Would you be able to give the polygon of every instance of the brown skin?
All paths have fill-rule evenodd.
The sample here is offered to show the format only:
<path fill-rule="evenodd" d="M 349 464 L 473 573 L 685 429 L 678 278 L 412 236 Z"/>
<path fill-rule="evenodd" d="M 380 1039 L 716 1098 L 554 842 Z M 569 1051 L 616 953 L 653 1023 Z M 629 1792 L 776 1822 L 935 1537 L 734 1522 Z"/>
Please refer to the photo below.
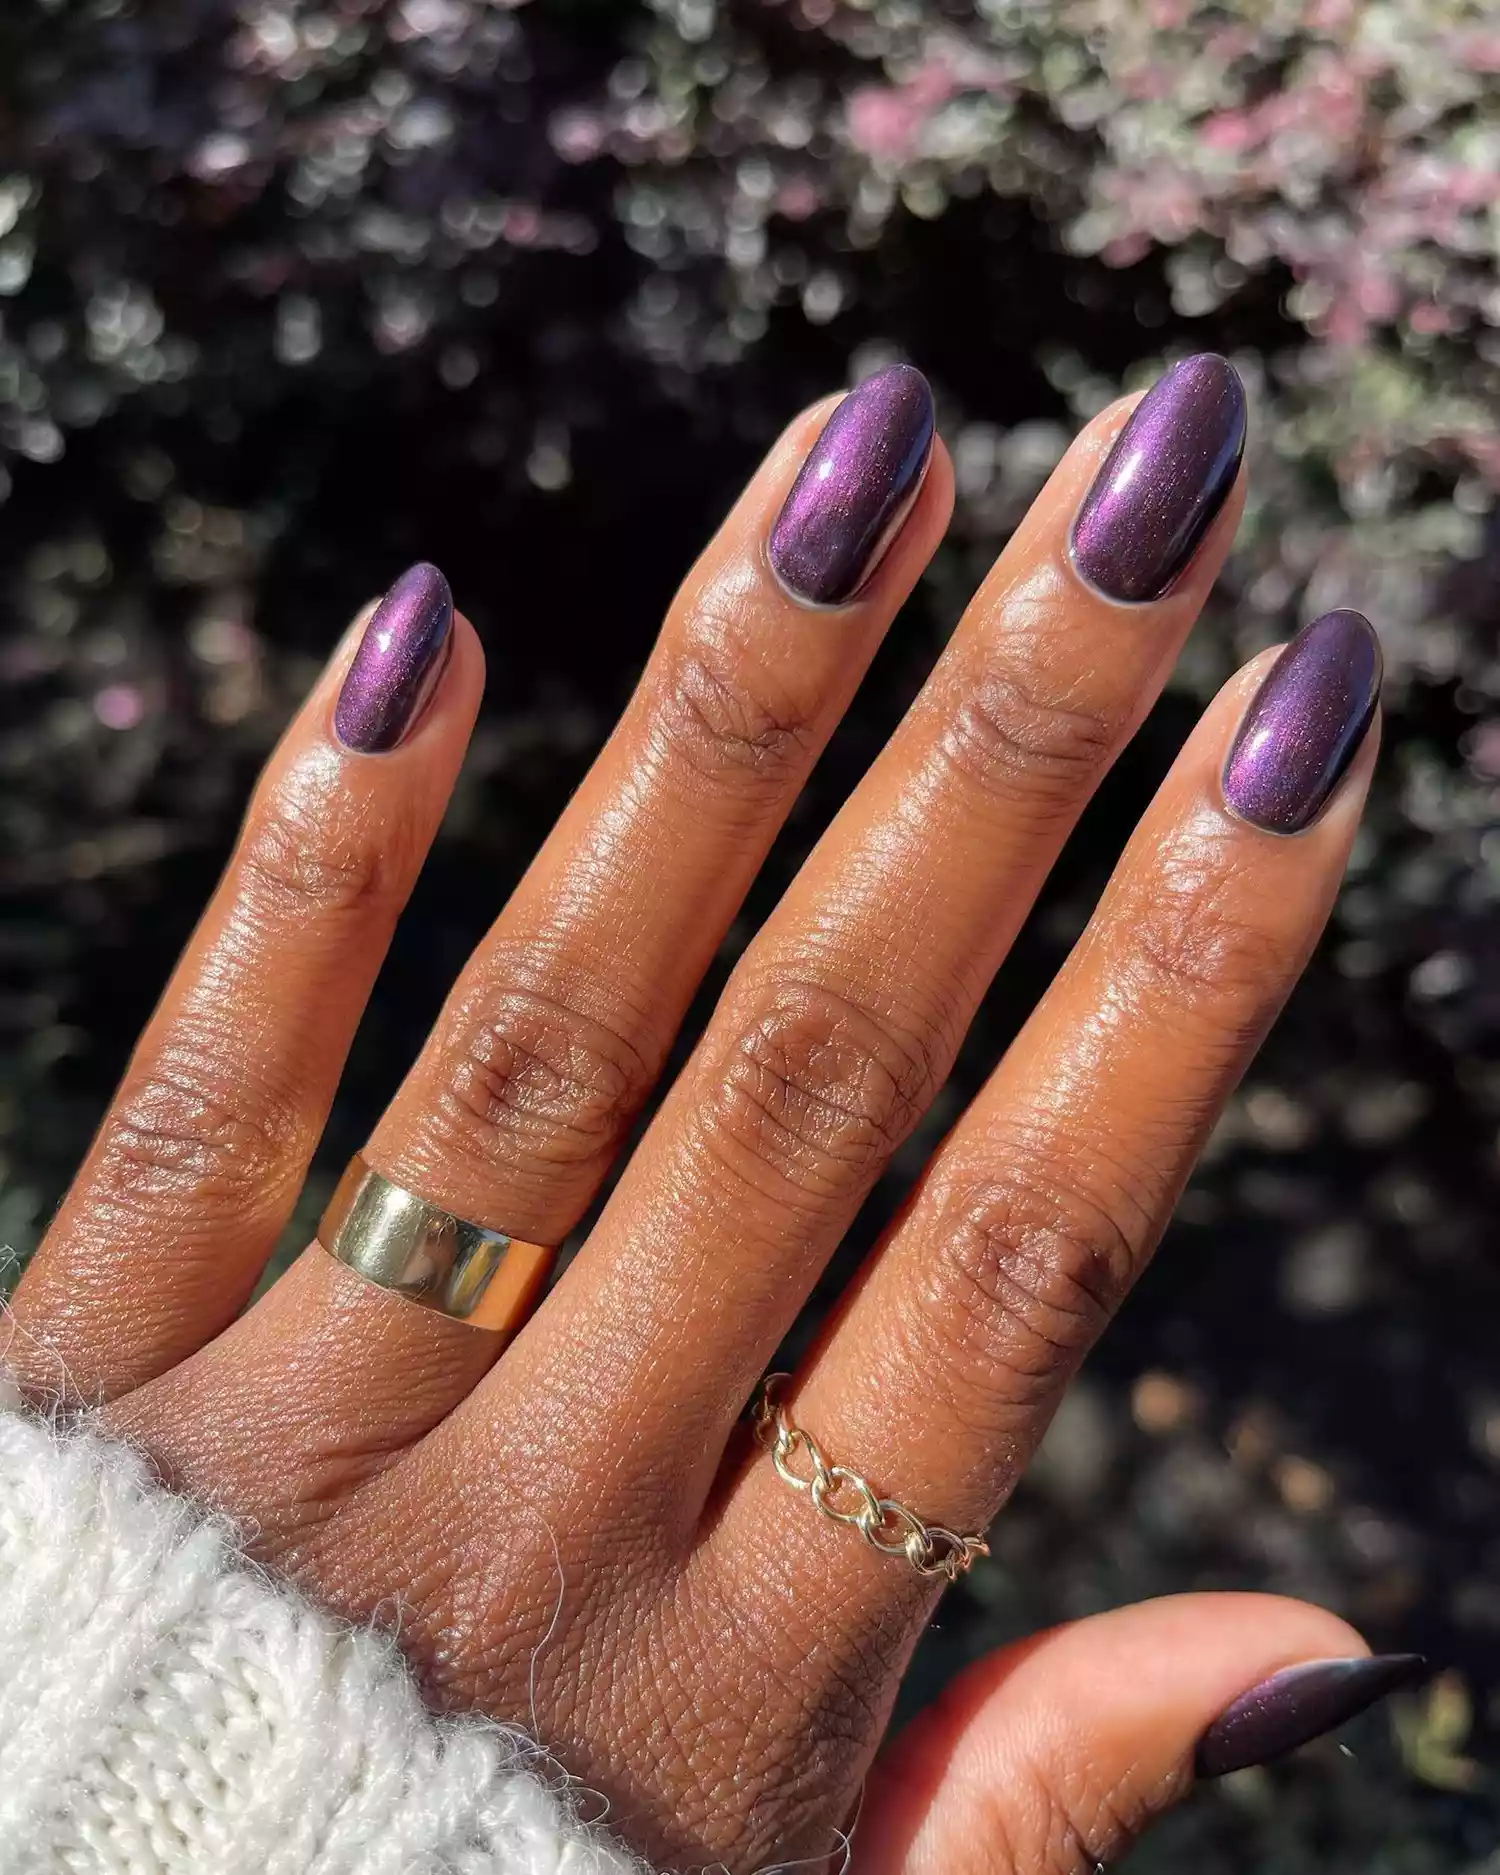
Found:
<path fill-rule="evenodd" d="M 294 1201 L 367 993 L 448 795 L 479 700 L 483 656 L 466 622 L 429 714 L 394 754 L 354 756 L 333 745 L 329 721 L 352 633 L 266 771 L 232 865 L 143 1040 L 76 1184 L 19 1290 L 7 1358 L 34 1395 L 103 1403 L 102 1423 L 146 1446 L 169 1479 L 246 1519 L 260 1552 L 337 1609 L 362 1619 L 400 1602 L 402 1643 L 433 1702 L 534 1725 L 571 1771 L 609 1799 L 614 1828 L 659 1863 L 743 1870 L 832 1850 L 863 1786 L 935 1588 L 812 1514 L 736 1430 L 747 1397 L 865 1195 L 941 1087 L 976 1007 L 1089 796 L 1161 688 L 1234 534 L 1240 489 L 1171 596 L 1124 609 L 1085 589 L 1066 558 L 1071 517 L 1129 410 L 1117 405 L 1084 432 L 985 582 L 912 710 L 751 947 L 574 1265 L 511 1346 L 366 1287 L 314 1245 L 257 1305 L 240 1313 Z M 1217 774 L 1259 666 L 1212 705 L 1148 813 L 1084 939 L 986 1089 L 943 1144 L 794 1387 L 795 1411 L 831 1452 L 937 1522 L 980 1528 L 998 1512 L 1076 1368 L 1152 1250 L 1211 1124 L 1301 968 L 1338 888 L 1375 751 L 1372 736 L 1324 819 L 1296 840 L 1262 835 L 1224 811 Z M 377 1168 L 459 1214 L 547 1243 L 573 1229 L 599 1189 L 765 852 L 949 518 L 952 471 L 941 445 L 903 532 L 859 601 L 833 614 L 805 612 L 770 577 L 763 541 L 828 405 L 792 425 L 685 584 L 619 729 L 466 971 L 368 1150 Z M 892 1747 L 870 1781 L 854 1866 L 870 1875 L 1063 1875 L 1109 1856 L 1185 1787 L 1197 1734 L 1242 1689 L 1293 1661 L 1364 1651 L 1334 1616 L 1270 1598 L 1186 1597 L 1078 1624 L 986 1661 Z"/>

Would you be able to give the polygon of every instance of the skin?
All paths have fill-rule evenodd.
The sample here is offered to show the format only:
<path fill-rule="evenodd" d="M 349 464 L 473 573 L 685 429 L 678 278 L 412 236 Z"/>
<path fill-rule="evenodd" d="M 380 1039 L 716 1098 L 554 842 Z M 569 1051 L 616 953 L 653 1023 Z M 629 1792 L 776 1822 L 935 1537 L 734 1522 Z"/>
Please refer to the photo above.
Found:
<path fill-rule="evenodd" d="M 1086 801 L 1159 692 L 1228 548 L 1244 492 L 1238 486 L 1186 572 L 1165 598 L 1124 608 L 1083 583 L 1067 553 L 1078 506 L 1130 411 L 1117 404 L 1082 434 L 978 592 L 914 707 L 747 952 L 578 1257 L 510 1346 L 365 1286 L 315 1246 L 250 1310 L 244 1306 L 292 1206 L 370 985 L 447 798 L 480 699 L 483 656 L 466 620 L 419 728 L 388 755 L 340 750 L 329 725 L 358 634 L 351 631 L 269 765 L 226 877 L 144 1037 L 90 1155 L 16 1298 L 7 1358 L 35 1397 L 80 1402 L 153 1454 L 166 1478 L 245 1519 L 258 1553 L 354 1619 L 401 1606 L 401 1642 L 432 1702 L 533 1725 L 573 1774 L 608 1799 L 613 1828 L 661 1865 L 748 1870 L 835 1850 L 868 1778 L 854 1866 L 865 1875 L 1072 1875 L 1112 1856 L 1189 1785 L 1195 1739 L 1238 1694 L 1286 1665 L 1367 1651 L 1335 1616 L 1271 1597 L 1185 1596 L 1071 1625 L 982 1662 L 871 1765 L 937 1587 L 813 1515 L 745 1441 L 743 1405 L 865 1195 L 940 1088 L 973 1013 Z M 1224 809 L 1219 774 L 1266 659 L 1232 679 L 1181 752 L 1076 951 L 978 1099 L 946 1139 L 790 1390 L 793 1413 L 840 1460 L 952 1529 L 981 1529 L 999 1512 L 1075 1369 L 1152 1252 L 1198 1149 L 1317 940 L 1344 868 L 1376 748 L 1370 735 L 1320 820 L 1294 839 L 1261 832 Z M 559 1242 L 589 1209 L 665 1060 L 694 992 L 781 822 L 948 520 L 953 476 L 941 443 L 903 530 L 852 605 L 810 614 L 771 575 L 764 542 L 831 402 L 793 423 L 684 584 L 619 728 L 468 967 L 366 1152 L 378 1170 L 462 1215 L 538 1242 Z"/>

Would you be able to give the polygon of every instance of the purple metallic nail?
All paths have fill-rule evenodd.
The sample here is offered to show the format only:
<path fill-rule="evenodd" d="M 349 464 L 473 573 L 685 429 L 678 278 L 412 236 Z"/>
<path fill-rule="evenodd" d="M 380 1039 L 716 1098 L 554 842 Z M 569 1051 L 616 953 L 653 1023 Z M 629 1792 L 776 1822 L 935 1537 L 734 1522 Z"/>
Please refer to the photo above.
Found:
<path fill-rule="evenodd" d="M 1205 1732 L 1197 1745 L 1195 1768 L 1198 1778 L 1215 1778 L 1252 1765 L 1263 1764 L 1337 1728 L 1384 1697 L 1423 1678 L 1427 1672 L 1426 1661 L 1414 1653 L 1306 1662 L 1285 1670 L 1258 1684 L 1235 1700 Z"/>
<path fill-rule="evenodd" d="M 1185 569 L 1235 483 L 1244 447 L 1247 416 L 1243 386 L 1233 367 L 1219 355 L 1201 353 L 1170 368 L 1137 405 L 1086 496 L 1073 526 L 1072 553 L 1077 570 L 1104 595 L 1120 601 L 1141 602 L 1162 597 Z"/>
<path fill-rule="evenodd" d="M 1353 610 L 1335 610 L 1308 624 L 1293 638 L 1272 667 L 1248 707 L 1225 764 L 1222 789 L 1229 808 L 1264 831 L 1299 834 L 1315 820 L 1343 776 L 1366 734 L 1378 701 L 1382 670 L 1380 644 L 1367 618 Z"/>
<path fill-rule="evenodd" d="M 337 735 L 348 748 L 363 753 L 386 752 L 397 746 L 414 726 L 431 695 L 450 651 L 453 603 L 448 581 L 436 567 L 422 562 L 405 571 L 382 600 L 371 617 L 340 692 L 334 718 Z"/>
<path fill-rule="evenodd" d="M 850 601 L 873 573 L 915 501 L 931 454 L 935 430 L 932 393 L 920 371 L 898 364 L 859 384 L 836 408 L 806 460 L 771 531 L 768 548 L 771 565 L 786 589 L 805 603 L 832 607 Z"/>

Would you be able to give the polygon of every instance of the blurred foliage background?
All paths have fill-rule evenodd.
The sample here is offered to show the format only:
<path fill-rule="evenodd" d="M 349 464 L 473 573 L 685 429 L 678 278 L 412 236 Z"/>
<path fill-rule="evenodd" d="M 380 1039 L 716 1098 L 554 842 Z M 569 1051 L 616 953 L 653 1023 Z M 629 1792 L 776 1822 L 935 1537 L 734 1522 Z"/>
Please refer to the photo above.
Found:
<path fill-rule="evenodd" d="M 299 1229 L 401 1074 L 454 972 L 578 778 L 634 680 L 670 591 L 773 433 L 804 402 L 899 354 L 931 376 L 960 478 L 957 518 L 730 941 L 737 950 L 910 698 L 973 586 L 1082 417 L 1188 348 L 1230 353 L 1252 392 L 1251 503 L 1231 565 L 1166 698 L 1103 793 L 980 1018 L 941 1107 L 882 1187 L 824 1299 L 1057 966 L 1199 704 L 1241 659 L 1329 604 L 1359 604 L 1381 627 L 1390 668 L 1385 753 L 1366 830 L 1328 940 L 1221 1129 L 1152 1271 L 1066 1407 L 983 1567 L 947 1603 L 913 1678 L 913 1701 L 1000 1636 L 1117 1601 L 1192 1586 L 1272 1587 L 1336 1605 L 1382 1646 L 1423 1648 L 1446 1670 L 1430 1692 L 1279 1768 L 1201 1794 L 1133 1857 L 1136 1872 L 1500 1872 L 1500 1286 L 1496 1277 L 1500 610 L 1500 21 L 1485 0 L 535 0 L 31 0 L 0 15 L 0 823 L 3 857 L 0 1239 L 18 1268 L 56 1199 L 224 855 L 255 768 L 353 609 L 417 556 L 440 562 L 488 643 L 490 695 L 463 785 L 363 1030 Z"/>

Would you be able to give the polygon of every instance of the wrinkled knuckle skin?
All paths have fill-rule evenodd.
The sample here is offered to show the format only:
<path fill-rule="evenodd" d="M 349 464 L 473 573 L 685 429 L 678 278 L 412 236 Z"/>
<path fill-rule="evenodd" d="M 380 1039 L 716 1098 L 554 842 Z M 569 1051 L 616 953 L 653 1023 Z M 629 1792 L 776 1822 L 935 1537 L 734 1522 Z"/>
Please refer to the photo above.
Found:
<path fill-rule="evenodd" d="M 299 801 L 292 790 L 273 790 L 257 802 L 237 853 L 237 864 L 248 899 L 299 919 L 313 913 L 355 917 L 396 915 L 404 895 L 398 887 L 386 844 L 368 837 L 359 826 L 338 825 L 337 816 L 326 819 Z"/>
<path fill-rule="evenodd" d="M 816 749 L 815 727 L 807 711 L 788 696 L 756 696 L 728 668 L 719 651 L 699 645 L 676 658 L 657 692 L 654 728 L 663 745 L 696 775 L 711 783 L 780 798 L 803 777 Z"/>
<path fill-rule="evenodd" d="M 747 1162 L 771 1175 L 778 1193 L 816 1202 L 858 1192 L 868 1185 L 916 1124 L 935 1093 L 938 1077 L 936 1040 L 920 1035 L 905 1036 L 854 1000 L 827 985 L 784 981 L 741 1027 L 724 1057 L 704 1114 L 710 1140 L 743 1167 Z"/>
<path fill-rule="evenodd" d="M 959 1186 L 938 1210 L 917 1302 L 926 1340 L 937 1340 L 944 1368 L 962 1387 L 1005 1412 L 1032 1407 L 1053 1395 L 1102 1333 L 1131 1285 L 1141 1256 L 1141 1222 L 1119 1216 L 1096 1199 L 1040 1181 L 1008 1179 Z"/>
<path fill-rule="evenodd" d="M 497 1160 L 517 1171 L 593 1167 L 608 1161 L 655 1079 L 650 1067 L 627 1037 L 543 990 L 514 988 L 486 1001 L 484 1012 L 461 1027 L 461 1039 L 431 1122 L 443 1145 L 493 1165 Z"/>
<path fill-rule="evenodd" d="M 306 1142 L 297 1114 L 263 1088 L 236 1078 L 233 1066 L 211 1052 L 179 1044 L 140 1075 L 126 1080 L 106 1123 L 90 1169 L 89 1194 L 93 1201 L 145 1213 L 159 1221 L 167 1210 L 191 1209 L 216 1215 L 265 1214 L 269 1201 L 279 1202 L 288 1179 L 299 1171 Z"/>
<path fill-rule="evenodd" d="M 1044 699 L 1014 672 L 986 671 L 959 701 L 942 739 L 942 747 L 953 766 L 979 783 L 985 791 L 1007 799 L 1028 798 L 1071 805 L 1087 792 L 1108 764 L 1118 738 L 1115 723 L 1083 708 Z"/>
<path fill-rule="evenodd" d="M 1254 1031 L 1263 1012 L 1275 1008 L 1288 987 L 1290 963 L 1285 947 L 1272 931 L 1255 923 L 1236 907 L 1232 880 L 1212 852 L 1170 862 L 1152 871 L 1150 889 L 1131 894 L 1123 922 L 1126 931 L 1124 983 L 1131 1000 L 1146 1007 L 1168 1003 L 1175 1007 L 1246 1006 L 1246 1026 Z"/>

